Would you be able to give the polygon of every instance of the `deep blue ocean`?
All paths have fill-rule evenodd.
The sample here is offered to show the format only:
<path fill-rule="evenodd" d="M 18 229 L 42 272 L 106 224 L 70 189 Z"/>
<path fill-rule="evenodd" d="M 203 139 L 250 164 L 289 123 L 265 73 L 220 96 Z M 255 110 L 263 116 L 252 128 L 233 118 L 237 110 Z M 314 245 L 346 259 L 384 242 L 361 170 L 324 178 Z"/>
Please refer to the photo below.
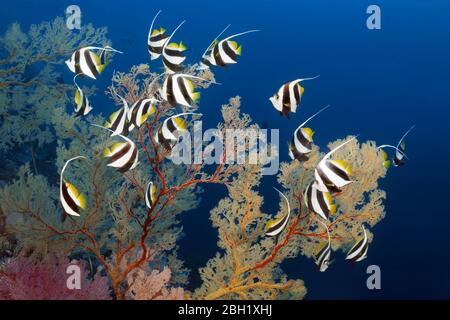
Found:
<path fill-rule="evenodd" d="M 381 186 L 387 192 L 386 217 L 373 230 L 375 237 L 365 261 L 353 266 L 345 262 L 342 253 L 335 254 L 336 261 L 325 274 L 317 272 L 313 261 L 302 257 L 287 261 L 283 266 L 290 277 L 303 279 L 308 290 L 307 299 L 450 299 L 450 172 L 449 123 L 450 115 L 450 0 L 420 1 L 349 1 L 322 0 L 272 1 L 178 1 L 85 1 L 19 1 L 1 2 L 0 29 L 2 34 L 10 23 L 18 20 L 26 31 L 30 24 L 51 20 L 57 16 L 64 16 L 66 7 L 71 4 L 78 4 L 82 11 L 82 24 L 91 22 L 96 26 L 107 26 L 113 47 L 126 53 L 114 57 L 114 69 L 125 72 L 134 64 L 150 62 L 145 42 L 151 21 L 158 9 L 163 10 L 157 22 L 170 30 L 183 20 L 187 21 L 176 37 L 188 45 L 188 63 L 197 62 L 208 44 L 226 25 L 231 24 L 229 35 L 254 28 L 262 31 L 240 38 L 244 52 L 238 64 L 223 70 L 215 70 L 216 78 L 223 85 L 211 87 L 202 93 L 201 107 L 204 124 L 214 126 L 220 119 L 220 106 L 236 95 L 242 96 L 242 109 L 260 124 L 266 123 L 269 128 L 281 128 L 280 143 L 283 147 L 299 123 L 324 105 L 332 105 L 313 125 L 316 130 L 315 143 L 325 149 L 326 142 L 358 133 L 360 140 L 376 140 L 379 144 L 396 142 L 411 125 L 417 125 L 407 139 L 409 160 L 404 167 L 390 169 Z M 200 207 L 183 215 L 184 237 L 180 242 L 180 256 L 192 271 L 190 289 L 198 286 L 198 269 L 217 252 L 217 231 L 211 227 L 209 212 L 226 193 L 221 186 L 206 186 Z M 279 116 L 268 100 L 281 84 L 292 79 L 319 75 L 319 79 L 304 84 L 305 92 L 301 106 L 290 120 Z M 271 188 L 276 182 L 275 176 L 266 176 L 260 187 L 266 198 L 264 212 L 277 212 L 279 200 Z M 366 286 L 366 267 L 373 264 L 381 267 L 381 290 L 368 290 Z M 367 6 L 375 4 L 381 7 L 381 30 L 369 30 L 366 26 Z M 100 111 L 109 112 L 113 104 L 99 92 L 91 101 Z M 109 84 L 112 67 L 95 84 L 102 88 Z M 65 69 L 64 77 L 67 84 L 71 82 L 72 74 Z M 280 152 L 281 161 L 289 160 L 287 152 Z M 158 60 L 150 65 L 159 70 L 162 63 Z"/>

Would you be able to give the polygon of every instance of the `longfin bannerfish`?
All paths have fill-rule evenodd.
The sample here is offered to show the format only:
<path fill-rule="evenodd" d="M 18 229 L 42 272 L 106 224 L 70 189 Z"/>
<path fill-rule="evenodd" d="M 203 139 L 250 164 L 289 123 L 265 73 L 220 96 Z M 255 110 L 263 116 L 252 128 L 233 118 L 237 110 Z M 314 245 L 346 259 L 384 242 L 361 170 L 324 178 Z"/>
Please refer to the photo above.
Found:
<path fill-rule="evenodd" d="M 219 66 L 224 67 L 228 65 L 237 63 L 237 57 L 242 54 L 242 46 L 237 44 L 234 40 L 230 40 L 236 37 L 244 35 L 250 33 L 257 32 L 260 30 L 250 30 L 242 33 L 235 34 L 224 39 L 216 42 L 210 45 L 210 50 L 207 50 L 203 56 L 202 61 L 205 66 Z"/>
<path fill-rule="evenodd" d="M 404 161 L 406 148 L 406 144 L 405 140 L 404 140 L 409 133 L 415 126 L 412 126 L 411 128 L 407 130 L 407 131 L 402 137 L 397 145 L 397 149 L 394 156 L 393 161 L 394 166 L 399 166 L 404 165 L 405 162 Z"/>
<path fill-rule="evenodd" d="M 75 100 L 74 98 L 75 104 L 75 109 L 74 107 L 75 115 L 76 117 L 80 116 L 84 116 L 88 114 L 93 108 L 91 106 L 87 97 L 82 90 L 78 85 L 76 82 L 76 77 L 80 74 L 78 74 L 74 76 L 73 81 L 76 87 Z"/>
<path fill-rule="evenodd" d="M 146 189 L 145 195 L 145 199 L 146 205 L 148 209 L 152 209 L 156 201 L 156 186 L 152 183 L 154 182 L 149 182 Z"/>
<path fill-rule="evenodd" d="M 395 153 L 392 162 L 395 167 L 401 166 L 406 162 L 403 160 L 408 158 L 405 153 L 406 149 L 406 145 L 405 140 L 404 140 L 409 133 L 415 126 L 414 125 L 408 129 L 399 141 L 397 145 L 398 146 L 395 146 L 387 144 L 377 147 L 377 150 L 388 148 L 391 148 L 395 150 Z M 384 155 L 383 153 L 384 160 L 383 164 L 386 168 L 390 166 L 390 161 L 388 160 L 387 153 L 383 150 Z"/>
<path fill-rule="evenodd" d="M 89 47 L 84 47 L 77 50 L 72 54 L 71 58 L 65 61 L 66 64 L 70 70 L 76 74 L 82 74 L 94 79 L 100 74 L 102 73 L 107 63 L 102 64 L 102 60 L 98 54 L 93 51 L 99 50 L 103 53 L 106 51 L 110 51 L 119 53 L 123 53 L 108 46 L 101 48 L 102 47 L 87 46 Z"/>
<path fill-rule="evenodd" d="M 111 136 L 122 135 L 128 135 L 130 127 L 128 123 L 130 114 L 129 113 L 129 107 L 127 101 L 115 91 L 114 87 L 112 87 L 113 93 L 122 100 L 123 106 L 118 110 L 111 114 L 110 119 L 105 124 L 105 128 L 110 129 L 112 132 Z"/>
<path fill-rule="evenodd" d="M 163 28 L 157 29 L 153 29 L 154 23 L 157 17 L 161 12 L 161 10 L 157 12 L 157 13 L 153 19 L 149 31 L 147 44 L 148 46 L 148 51 L 150 55 L 151 60 L 154 60 L 160 57 L 162 53 L 164 45 L 169 37 L 166 33 L 165 35 L 166 30 Z"/>
<path fill-rule="evenodd" d="M 309 159 L 308 155 L 312 150 L 313 136 L 314 132 L 309 128 L 304 128 L 304 125 L 316 116 L 329 107 L 329 105 L 320 110 L 316 113 L 303 122 L 295 131 L 290 143 L 289 148 L 289 155 L 293 161 L 295 159 L 299 161 L 306 161 Z"/>
<path fill-rule="evenodd" d="M 315 262 L 318 267 L 320 272 L 325 272 L 328 268 L 331 263 L 330 261 L 331 251 L 331 239 L 328 227 L 327 225 L 319 220 L 316 220 L 320 223 L 325 227 L 327 231 L 328 241 L 327 245 L 321 248 L 314 257 L 315 258 Z"/>
<path fill-rule="evenodd" d="M 187 124 L 186 120 L 181 117 L 187 115 L 196 115 L 201 116 L 201 114 L 196 113 L 192 113 L 186 112 L 188 113 L 182 113 L 174 115 L 164 120 L 162 125 L 158 130 L 155 136 L 155 142 L 162 145 L 165 150 L 170 151 L 177 142 L 180 135 L 179 133 L 183 131 L 187 130 Z"/>
<path fill-rule="evenodd" d="M 139 153 L 138 149 L 134 142 L 125 136 L 118 134 L 121 138 L 125 140 L 124 142 L 117 142 L 113 144 L 110 148 L 105 148 L 103 151 L 103 157 L 109 158 L 107 165 L 108 166 L 116 168 L 118 172 L 124 173 L 135 168 L 139 163 L 138 159 Z M 91 124 L 94 126 L 113 132 L 111 129 L 100 126 L 101 125 Z"/>
<path fill-rule="evenodd" d="M 328 220 L 330 214 L 334 214 L 336 211 L 336 204 L 333 203 L 332 198 L 329 192 L 323 192 L 317 189 L 317 187 L 314 182 L 311 182 L 307 188 L 304 194 L 304 198 L 305 204 L 308 208 L 310 210 L 320 216 L 323 220 Z"/>
<path fill-rule="evenodd" d="M 134 127 L 139 127 L 146 121 L 148 117 L 156 112 L 155 104 L 160 101 L 152 97 L 153 98 L 146 98 L 140 99 L 133 104 L 129 111 L 128 119 L 129 125 L 129 131 L 133 131 Z"/>
<path fill-rule="evenodd" d="M 203 54 L 199 65 L 198 70 L 204 70 L 214 65 L 213 63 L 215 63 L 213 55 L 213 50 L 215 46 L 219 42 L 218 38 L 231 26 L 229 25 L 223 29 L 214 39 L 211 43 L 207 48 Z"/>
<path fill-rule="evenodd" d="M 356 138 L 355 136 L 347 141 L 338 146 L 326 154 L 316 167 L 315 172 L 315 185 L 319 191 L 326 192 L 341 192 L 341 188 L 353 182 L 348 175 L 351 175 L 351 167 L 345 161 L 339 160 L 329 160 L 329 157 L 336 151 L 341 148 L 348 143 Z"/>
<path fill-rule="evenodd" d="M 77 159 L 87 159 L 82 156 L 78 156 L 68 160 L 64 165 L 61 171 L 60 178 L 60 200 L 65 213 L 65 214 L 75 216 L 80 216 L 79 208 L 85 209 L 86 205 L 86 201 L 83 194 L 78 191 L 73 185 L 65 180 L 63 175 L 65 170 L 70 162 Z"/>
<path fill-rule="evenodd" d="M 216 83 L 211 81 L 195 76 L 184 74 L 170 74 L 165 80 L 162 87 L 159 90 L 161 97 L 168 102 L 171 106 L 175 106 L 180 105 L 188 107 L 192 107 L 192 104 L 198 101 L 200 97 L 200 93 L 195 91 L 194 85 L 190 79 L 194 79 L 214 83 Z"/>
<path fill-rule="evenodd" d="M 355 244 L 348 252 L 345 259 L 356 263 L 361 261 L 367 258 L 368 246 L 368 240 L 366 231 L 364 227 L 364 225 L 362 225 L 363 233 L 363 238 L 356 242 Z"/>
<path fill-rule="evenodd" d="M 171 39 L 179 28 L 183 25 L 185 21 L 183 21 L 178 26 L 172 33 L 168 39 L 166 40 L 162 49 L 163 62 L 165 69 L 167 73 L 171 74 L 182 71 L 185 68 L 182 64 L 186 58 L 183 52 L 187 49 L 182 42 L 178 43 L 174 43 L 170 42 Z"/>
<path fill-rule="evenodd" d="M 290 206 L 289 201 L 285 195 L 280 191 L 278 189 L 274 188 L 285 200 L 287 204 L 287 212 L 282 215 L 278 218 L 269 221 L 266 226 L 266 235 L 272 237 L 278 237 L 279 235 L 285 228 L 286 227 L 290 217 Z"/>
<path fill-rule="evenodd" d="M 304 92 L 304 88 L 299 84 L 303 81 L 315 79 L 320 76 L 316 76 L 312 78 L 297 79 L 286 83 L 281 86 L 276 94 L 269 98 L 275 109 L 279 111 L 281 115 L 288 117 L 289 112 L 295 113 L 297 108 L 301 101 L 302 96 Z"/>

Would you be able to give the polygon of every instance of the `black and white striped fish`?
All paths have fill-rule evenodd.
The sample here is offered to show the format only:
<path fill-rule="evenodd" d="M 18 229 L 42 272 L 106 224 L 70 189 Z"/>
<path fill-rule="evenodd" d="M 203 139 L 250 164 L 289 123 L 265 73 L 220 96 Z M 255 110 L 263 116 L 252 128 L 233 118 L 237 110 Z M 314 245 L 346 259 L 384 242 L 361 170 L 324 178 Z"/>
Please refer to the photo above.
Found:
<path fill-rule="evenodd" d="M 351 168 L 349 164 L 342 160 L 329 160 L 329 157 L 336 151 L 354 139 L 355 139 L 355 136 L 327 153 L 317 166 L 315 170 L 315 185 L 319 191 L 326 192 L 334 192 L 338 193 L 341 192 L 341 188 L 353 182 L 348 175 L 351 175 Z"/>
<path fill-rule="evenodd" d="M 75 187 L 64 179 L 64 172 L 70 162 L 77 159 L 87 159 L 82 156 L 78 156 L 68 160 L 64 165 L 61 171 L 60 178 L 60 200 L 65 213 L 65 214 L 75 216 L 80 216 L 80 212 L 79 208 L 84 209 L 86 208 L 86 201 L 84 195 L 78 191 Z"/>
<path fill-rule="evenodd" d="M 105 124 L 105 128 L 112 130 L 112 136 L 121 135 L 128 135 L 129 131 L 129 126 L 128 121 L 130 114 L 129 107 L 127 101 L 115 91 L 114 87 L 112 87 L 113 93 L 122 100 L 123 106 L 118 110 L 110 115 L 110 119 Z"/>
<path fill-rule="evenodd" d="M 185 61 L 186 57 L 183 52 L 187 50 L 187 49 L 182 42 L 178 43 L 169 42 L 179 28 L 183 25 L 185 21 L 183 21 L 173 32 L 170 36 L 166 41 L 162 49 L 163 63 L 165 67 L 166 73 L 171 74 L 176 73 L 182 71 L 185 67 L 181 64 Z"/>
<path fill-rule="evenodd" d="M 172 106 L 180 105 L 190 107 L 199 100 L 200 96 L 200 92 L 196 92 L 193 84 L 190 79 L 195 79 L 203 81 L 212 82 L 202 78 L 195 76 L 184 74 L 172 74 L 167 77 L 164 82 L 162 87 L 159 90 L 161 97 L 165 100 Z"/>
<path fill-rule="evenodd" d="M 250 30 L 245 32 L 239 33 L 228 37 L 222 40 L 218 41 L 215 40 L 205 52 L 202 58 L 202 65 L 199 67 L 204 69 L 207 67 L 215 66 L 219 66 L 224 67 L 230 64 L 237 64 L 237 57 L 242 54 L 242 45 L 238 45 L 237 42 L 230 40 L 233 38 L 254 32 L 258 32 L 260 30 Z"/>
<path fill-rule="evenodd" d="M 285 200 L 287 204 L 287 212 L 281 215 L 281 217 L 273 219 L 268 222 L 266 226 L 266 235 L 272 237 L 278 237 L 279 235 L 286 227 L 290 217 L 290 206 L 289 201 L 285 195 L 280 191 L 278 189 L 274 188 Z"/>
<path fill-rule="evenodd" d="M 315 256 L 315 262 L 318 267 L 320 272 L 325 272 L 328 268 L 331 263 L 330 259 L 331 255 L 331 239 L 328 227 L 327 225 L 319 220 L 317 221 L 320 223 L 326 228 L 328 237 L 328 241 L 327 245 L 320 249 L 318 253 Z"/>
<path fill-rule="evenodd" d="M 162 53 L 164 44 L 166 43 L 167 39 L 169 36 L 165 34 L 166 30 L 162 27 L 159 28 L 161 29 L 153 29 L 154 23 L 157 17 L 161 12 L 161 9 L 155 16 L 151 24 L 148 36 L 148 51 L 150 55 L 151 60 L 154 60 L 160 57 Z"/>
<path fill-rule="evenodd" d="M 333 204 L 332 198 L 329 192 L 323 192 L 317 189 L 315 182 L 311 182 L 306 190 L 304 194 L 304 198 L 305 204 L 309 210 L 319 215 L 323 220 L 328 220 L 330 214 L 334 214 L 336 211 L 336 204 Z"/>
<path fill-rule="evenodd" d="M 146 189 L 145 195 L 145 199 L 146 205 L 149 210 L 153 207 L 156 201 L 156 186 L 152 183 L 154 182 L 149 182 Z"/>
<path fill-rule="evenodd" d="M 199 65 L 196 70 L 205 70 L 212 66 L 213 66 L 214 60 L 213 54 L 213 50 L 215 46 L 219 42 L 218 38 L 231 26 L 229 24 L 225 29 L 221 31 L 221 33 L 217 36 L 215 38 L 207 48 L 203 54 Z"/>
<path fill-rule="evenodd" d="M 146 98 L 140 99 L 133 104 L 129 111 L 128 119 L 129 125 L 129 131 L 132 131 L 136 127 L 138 128 L 146 121 L 148 117 L 156 112 L 155 104 L 160 101 L 152 97 L 153 98 Z"/>
<path fill-rule="evenodd" d="M 304 92 L 304 88 L 299 84 L 303 81 L 315 79 L 320 76 L 318 76 L 311 78 L 297 79 L 284 84 L 280 88 L 276 94 L 269 98 L 273 105 L 275 109 L 279 111 L 281 115 L 288 117 L 290 111 L 291 112 L 295 113 L 301 101 L 302 96 Z"/>
<path fill-rule="evenodd" d="M 201 114 L 193 113 L 181 113 L 172 116 L 164 120 L 163 124 L 161 126 L 157 132 L 155 136 L 155 142 L 162 145 L 166 151 L 170 151 L 177 142 L 180 136 L 180 132 L 187 130 L 187 121 L 181 117 L 189 114 L 193 115 L 197 115 L 201 116 Z"/>
<path fill-rule="evenodd" d="M 406 148 L 406 144 L 405 140 L 404 140 L 409 133 L 415 126 L 412 126 L 402 137 L 399 142 L 397 146 L 397 149 L 393 159 L 393 163 L 395 167 L 401 166 L 404 165 L 405 161 L 404 160 L 406 156 L 405 154 Z"/>
<path fill-rule="evenodd" d="M 75 75 L 73 79 L 74 84 L 75 84 L 77 89 L 76 90 L 75 97 L 74 102 L 75 100 L 75 109 L 74 107 L 75 115 L 76 117 L 80 116 L 84 116 L 88 114 L 93 108 L 91 106 L 87 97 L 83 92 L 76 82 L 76 77 L 79 75 Z"/>
<path fill-rule="evenodd" d="M 120 134 L 118 135 L 126 142 L 118 142 L 113 144 L 111 148 L 105 148 L 103 152 L 103 156 L 109 158 L 107 166 L 113 167 L 117 169 L 117 171 L 123 173 L 133 169 L 138 165 L 138 149 L 134 142 L 128 138 Z"/>
<path fill-rule="evenodd" d="M 308 155 L 312 150 L 313 136 L 314 132 L 309 128 L 302 127 L 309 121 L 329 107 L 329 105 L 320 110 L 301 124 L 295 131 L 289 146 L 289 155 L 293 161 L 295 158 L 299 161 L 306 161 L 309 159 Z"/>
<path fill-rule="evenodd" d="M 70 70 L 76 74 L 82 74 L 94 79 L 103 72 L 107 64 L 106 55 L 105 51 L 111 51 L 119 53 L 123 53 L 108 46 L 103 48 L 99 47 L 89 46 L 88 47 L 84 47 L 77 50 L 72 54 L 71 58 L 65 61 L 66 64 Z M 93 51 L 100 49 L 104 56 L 103 63 L 101 58 L 98 54 Z"/>
<path fill-rule="evenodd" d="M 397 145 L 398 146 L 387 145 L 389 144 L 382 145 L 376 148 L 378 150 L 386 148 L 391 148 L 395 150 L 395 153 L 392 161 L 395 167 L 402 166 L 406 162 L 403 160 L 408 158 L 405 153 L 406 149 L 406 144 L 404 139 L 415 126 L 413 124 L 413 126 L 409 128 L 399 141 Z M 387 158 L 387 154 L 385 152 L 384 155 L 385 159 L 383 163 L 386 168 L 390 167 L 390 162 Z"/>
<path fill-rule="evenodd" d="M 360 239 L 348 252 L 345 259 L 354 262 L 354 263 L 359 262 L 367 258 L 368 246 L 368 240 L 366 232 L 366 231 L 363 224 L 362 226 L 363 232 L 363 238 Z"/>

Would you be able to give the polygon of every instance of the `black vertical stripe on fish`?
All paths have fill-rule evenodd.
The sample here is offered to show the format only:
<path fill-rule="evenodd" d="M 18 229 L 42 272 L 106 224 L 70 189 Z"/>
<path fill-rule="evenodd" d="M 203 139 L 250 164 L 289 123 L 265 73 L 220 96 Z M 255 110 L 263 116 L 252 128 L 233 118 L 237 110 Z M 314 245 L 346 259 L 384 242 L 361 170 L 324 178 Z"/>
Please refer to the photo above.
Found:
<path fill-rule="evenodd" d="M 270 228 L 266 231 L 267 236 L 270 236 L 270 233 L 275 231 L 283 225 L 288 218 L 289 216 L 287 213 L 284 218 L 283 216 L 283 219 L 282 219 L 277 223 Z"/>
<path fill-rule="evenodd" d="M 305 148 L 312 149 L 312 142 L 305 137 L 301 129 L 301 127 L 297 132 L 296 136 L 301 145 L 305 147 Z"/>
<path fill-rule="evenodd" d="M 92 62 L 92 58 L 89 50 L 85 50 L 84 53 L 84 57 L 89 68 L 94 76 L 95 77 L 99 76 L 98 75 L 97 67 L 96 66 L 94 62 L 93 60 Z"/>
<path fill-rule="evenodd" d="M 183 52 L 179 50 L 173 49 L 166 47 L 165 52 L 168 56 L 175 57 L 184 57 L 184 53 Z"/>
<path fill-rule="evenodd" d="M 162 52 L 163 47 L 155 47 L 148 45 L 148 50 L 156 54 L 161 54 Z"/>
<path fill-rule="evenodd" d="M 294 96 L 297 103 L 301 102 L 300 101 L 300 88 L 298 84 L 295 84 L 293 87 Z"/>
<path fill-rule="evenodd" d="M 62 187 L 62 192 L 63 198 L 64 200 L 71 209 L 75 212 L 79 214 L 79 210 L 77 205 L 70 195 L 68 191 L 68 190 L 67 186 L 65 182 L 63 182 Z M 67 211 L 66 214 L 68 214 Z"/>
<path fill-rule="evenodd" d="M 80 50 L 77 50 L 75 53 L 74 61 L 75 69 L 75 73 L 77 74 L 81 74 L 83 73 L 80 66 Z"/>
<path fill-rule="evenodd" d="M 128 162 L 123 166 L 118 168 L 117 171 L 121 173 L 127 172 L 132 166 L 134 163 L 136 159 L 137 153 L 138 151 L 136 147 L 132 149 L 134 150 L 133 151 L 132 154 Z"/>
<path fill-rule="evenodd" d="M 143 111 L 142 114 L 143 115 L 147 114 L 149 112 L 152 102 L 150 101 L 146 101 L 148 102 L 145 102 L 142 108 Z"/>
<path fill-rule="evenodd" d="M 366 241 L 364 245 L 356 256 L 350 260 L 357 262 L 355 261 L 357 261 L 365 256 L 368 246 L 368 242 Z"/>
<path fill-rule="evenodd" d="M 177 129 L 174 123 L 173 118 L 171 118 L 165 123 L 167 123 L 167 127 L 170 132 L 175 133 L 173 132 L 177 131 Z"/>
<path fill-rule="evenodd" d="M 162 132 L 162 126 L 158 131 L 158 141 L 163 147 L 166 151 L 170 151 L 172 148 L 172 144 L 171 140 L 165 138 Z"/>
<path fill-rule="evenodd" d="M 166 67 L 170 70 L 174 72 L 179 72 L 183 70 L 184 68 L 185 67 L 181 64 L 174 64 L 168 61 L 163 54 L 163 62 Z"/>
<path fill-rule="evenodd" d="M 285 84 L 283 88 L 282 101 L 283 109 L 283 111 L 285 107 L 288 108 L 288 112 L 290 110 L 291 106 L 291 99 L 289 89 L 289 84 Z"/>
<path fill-rule="evenodd" d="M 290 150 L 294 158 L 295 159 L 302 162 L 305 161 L 306 161 L 310 158 L 307 155 L 307 154 L 299 152 L 296 147 L 295 145 L 295 141 L 294 136 L 291 141 L 290 148 Z"/>
<path fill-rule="evenodd" d="M 328 219 L 329 217 L 330 211 L 324 197 L 325 197 L 325 194 L 316 189 L 316 198 L 319 204 L 320 208 L 322 212 L 326 217 Z"/>
<path fill-rule="evenodd" d="M 237 59 L 237 55 L 233 49 L 231 48 L 229 43 L 227 42 L 229 41 L 226 41 L 222 43 L 222 48 L 226 55 L 234 61 L 238 60 Z"/>
<path fill-rule="evenodd" d="M 164 39 L 168 38 L 167 34 L 161 33 L 160 34 L 152 36 L 150 36 L 150 42 L 157 42 Z"/>
<path fill-rule="evenodd" d="M 117 152 L 111 156 L 109 162 L 108 160 L 108 164 L 114 163 L 116 161 L 120 159 L 127 154 L 130 149 L 131 149 L 131 145 L 128 143 L 126 143 L 125 146 L 121 147 L 120 151 Z"/>
<path fill-rule="evenodd" d="M 179 88 L 181 93 L 188 104 L 191 104 L 192 102 L 192 100 L 186 87 L 183 77 L 178 77 L 177 80 L 177 84 Z"/>
<path fill-rule="evenodd" d="M 350 178 L 346 172 L 339 167 L 335 165 L 332 161 L 326 161 L 326 166 L 334 173 L 341 178 L 346 181 L 350 181 Z"/>
<path fill-rule="evenodd" d="M 226 66 L 226 63 L 223 61 L 221 56 L 220 55 L 219 49 L 219 45 L 216 45 L 213 50 L 213 55 L 217 65 L 222 66 L 222 67 Z"/>
<path fill-rule="evenodd" d="M 361 250 L 361 252 L 363 248 L 362 248 L 365 241 L 365 238 L 361 238 L 363 239 L 360 239 L 357 243 L 347 254 L 347 256 L 349 256 Z M 354 257 L 352 260 L 355 259 Z"/>
<path fill-rule="evenodd" d="M 329 191 L 337 193 L 341 192 L 341 190 L 337 187 L 334 184 L 326 175 L 320 167 L 319 165 L 316 169 L 317 171 L 317 172 L 322 180 L 324 185 L 326 186 Z"/>
<path fill-rule="evenodd" d="M 173 86 L 173 77 L 171 76 L 170 75 L 167 79 L 167 86 L 166 91 L 167 99 L 170 105 L 172 106 L 176 106 L 177 104 L 177 102 L 175 98 Z"/>

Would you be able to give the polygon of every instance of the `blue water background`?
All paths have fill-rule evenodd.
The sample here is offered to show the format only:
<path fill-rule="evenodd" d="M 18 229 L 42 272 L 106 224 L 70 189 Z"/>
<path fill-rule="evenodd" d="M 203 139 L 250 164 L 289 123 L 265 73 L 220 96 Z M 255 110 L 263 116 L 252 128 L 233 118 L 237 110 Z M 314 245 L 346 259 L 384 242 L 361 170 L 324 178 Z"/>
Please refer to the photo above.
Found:
<path fill-rule="evenodd" d="M 450 298 L 449 174 L 450 66 L 450 1 L 324 1 L 149 1 L 21 1 L 2 2 L 0 30 L 4 31 L 11 22 L 19 21 L 26 30 L 29 25 L 64 15 L 65 8 L 70 4 L 80 5 L 83 15 L 83 23 L 92 22 L 97 26 L 107 26 L 114 47 L 126 53 L 117 57 L 96 85 L 102 89 L 91 100 L 96 109 L 109 114 L 115 107 L 101 93 L 108 84 L 113 69 L 125 71 L 135 64 L 149 62 L 146 39 L 151 20 L 159 9 L 164 10 L 157 22 L 171 31 L 182 19 L 188 20 L 175 38 L 189 45 L 188 62 L 196 62 L 214 36 L 230 23 L 229 34 L 256 28 L 263 31 L 240 38 L 238 42 L 243 44 L 243 55 L 237 65 L 216 72 L 216 79 L 223 84 L 203 91 L 200 109 L 204 115 L 204 126 L 213 126 L 220 118 L 220 105 L 227 102 L 228 98 L 237 95 L 242 97 L 242 110 L 248 113 L 260 124 L 267 122 L 269 128 L 281 128 L 280 139 L 282 148 L 300 122 L 326 104 L 333 106 L 311 124 L 316 131 L 315 142 L 324 149 L 327 142 L 351 134 L 360 134 L 360 140 L 374 139 L 380 143 L 395 143 L 412 123 L 417 126 L 408 138 L 408 164 L 400 169 L 391 168 L 381 186 L 387 191 L 386 218 L 373 229 L 375 236 L 366 261 L 354 266 L 345 262 L 342 254 L 334 254 L 336 261 L 325 274 L 317 272 L 312 260 L 301 257 L 286 262 L 283 269 L 293 278 L 302 277 L 308 289 L 307 299 L 413 299 Z M 180 243 L 180 256 L 192 270 L 190 289 L 199 285 L 197 269 L 216 253 L 217 231 L 210 226 L 209 211 L 225 193 L 221 186 L 205 186 L 206 191 L 200 207 L 183 215 L 184 237 Z M 267 100 L 283 82 L 300 77 L 317 76 L 321 78 L 306 83 L 302 105 L 290 120 L 279 116 Z M 275 177 L 265 177 L 260 190 L 265 195 L 264 212 L 277 212 L 279 199 L 272 189 L 276 182 Z M 371 264 L 380 265 L 382 273 L 382 289 L 371 291 L 366 288 L 366 267 Z M 382 30 L 366 29 L 366 7 L 371 4 L 380 5 L 382 12 Z M 70 83 L 72 75 L 64 69 L 65 82 Z M 289 160 L 285 148 L 281 152 L 281 160 Z M 160 60 L 151 63 L 152 68 L 160 69 Z"/>

